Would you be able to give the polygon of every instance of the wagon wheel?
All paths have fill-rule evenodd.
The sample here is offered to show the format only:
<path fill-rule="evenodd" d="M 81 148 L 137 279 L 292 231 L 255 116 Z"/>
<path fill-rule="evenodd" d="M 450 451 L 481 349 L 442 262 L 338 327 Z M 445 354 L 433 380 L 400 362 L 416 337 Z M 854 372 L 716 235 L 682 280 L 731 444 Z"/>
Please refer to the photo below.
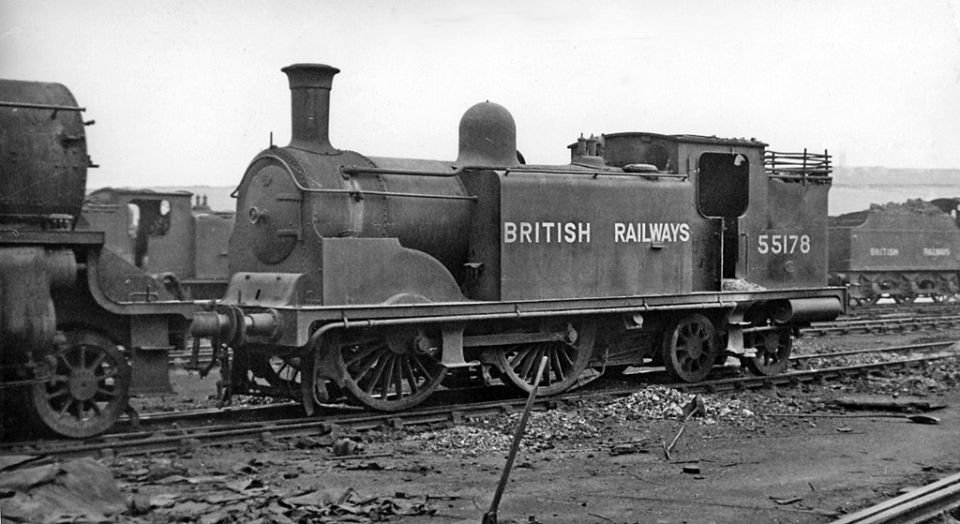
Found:
<path fill-rule="evenodd" d="M 361 404 L 380 411 L 397 411 L 410 408 L 424 401 L 443 381 L 447 369 L 440 364 L 440 351 L 421 331 L 402 328 L 394 332 L 374 331 L 356 335 L 342 335 L 331 340 L 331 350 L 336 352 L 336 368 L 343 380 L 347 393 Z"/>
<path fill-rule="evenodd" d="M 117 346 L 105 337 L 95 332 L 80 330 L 66 333 L 66 344 L 55 354 L 52 372 L 48 381 L 34 385 L 31 392 L 33 412 L 45 427 L 62 436 L 73 438 L 86 438 L 102 433 L 112 427 L 127 406 L 131 376 L 130 368 Z"/>
<path fill-rule="evenodd" d="M 792 346 L 792 338 L 789 330 L 782 329 L 762 332 L 755 347 L 757 353 L 755 357 L 744 359 L 748 369 L 754 374 L 762 376 L 770 376 L 778 374 L 784 370 L 788 364 Z"/>
<path fill-rule="evenodd" d="M 720 349 L 714 328 L 710 320 L 701 314 L 691 314 L 674 323 L 672 327 L 665 332 L 661 352 L 662 360 L 669 375 L 684 382 L 693 383 L 704 379 L 709 373 L 712 367 L 719 357 Z"/>
<path fill-rule="evenodd" d="M 538 395 L 547 396 L 562 392 L 572 386 L 588 365 L 593 349 L 595 325 L 586 323 L 579 332 L 571 325 L 567 325 L 567 333 L 563 340 L 507 346 L 496 351 L 496 363 L 506 379 L 505 383 L 524 392 L 530 392 L 536 379 L 536 375 L 543 357 L 547 356 L 548 362 L 538 388 Z"/>
<path fill-rule="evenodd" d="M 903 295 L 893 295 L 892 297 L 897 304 L 912 304 L 917 297 L 912 294 L 905 294 Z"/>

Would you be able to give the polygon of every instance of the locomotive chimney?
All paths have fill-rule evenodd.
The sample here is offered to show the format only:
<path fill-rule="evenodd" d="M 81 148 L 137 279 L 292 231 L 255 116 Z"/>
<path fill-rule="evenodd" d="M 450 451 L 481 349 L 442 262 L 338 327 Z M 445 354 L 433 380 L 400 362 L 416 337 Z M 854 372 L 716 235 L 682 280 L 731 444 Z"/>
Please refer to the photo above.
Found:
<path fill-rule="evenodd" d="M 281 69 L 288 77 L 291 91 L 292 107 L 292 136 L 290 146 L 318 153 L 332 153 L 337 151 L 329 142 L 329 110 L 330 92 L 333 76 L 338 73 L 339 69 L 323 64 L 294 64 Z"/>

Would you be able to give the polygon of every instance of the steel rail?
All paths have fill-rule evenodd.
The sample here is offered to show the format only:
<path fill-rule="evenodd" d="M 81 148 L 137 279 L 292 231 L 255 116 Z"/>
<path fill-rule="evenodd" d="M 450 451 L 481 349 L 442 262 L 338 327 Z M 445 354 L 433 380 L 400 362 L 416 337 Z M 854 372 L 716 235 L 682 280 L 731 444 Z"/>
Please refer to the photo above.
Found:
<path fill-rule="evenodd" d="M 944 512 L 955 508 L 960 507 L 960 473 L 958 473 L 884 502 L 864 509 L 837 520 L 832 524 L 918 524 L 932 521 Z"/>
<path fill-rule="evenodd" d="M 452 405 L 426 406 L 400 413 L 352 413 L 331 415 L 319 420 L 290 419 L 261 421 L 210 427 L 178 428 L 131 434 L 115 434 L 98 438 L 95 442 L 43 445 L 32 443 L 3 444 L 0 448 L 0 455 L 17 454 L 42 454 L 62 456 L 83 456 L 99 452 L 122 456 L 175 451 L 208 443 L 216 445 L 249 442 L 255 440 L 321 436 L 328 434 L 334 425 L 360 432 L 384 426 L 398 427 L 460 421 L 465 416 L 481 416 L 516 410 L 526 399 L 514 398 L 504 400 L 484 401 Z M 664 384 L 664 386 L 690 393 L 756 389 L 774 385 L 791 386 L 801 383 L 826 380 L 853 375 L 861 375 L 873 370 L 904 367 L 939 359 L 957 357 L 956 352 L 887 362 L 817 370 L 786 373 L 769 377 L 742 377 L 709 381 L 693 384 Z M 636 387 L 595 391 L 572 391 L 560 395 L 538 398 L 535 405 L 540 410 L 551 408 L 559 402 L 589 400 L 608 397 L 625 396 L 636 392 Z"/>

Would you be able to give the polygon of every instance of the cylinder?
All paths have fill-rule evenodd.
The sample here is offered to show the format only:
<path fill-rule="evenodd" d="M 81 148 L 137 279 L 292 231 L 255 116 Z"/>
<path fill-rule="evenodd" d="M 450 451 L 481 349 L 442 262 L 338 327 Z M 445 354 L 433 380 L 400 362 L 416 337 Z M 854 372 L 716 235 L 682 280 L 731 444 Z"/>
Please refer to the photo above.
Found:
<path fill-rule="evenodd" d="M 775 322 L 779 324 L 795 323 L 815 321 L 826 321 L 833 320 L 844 311 L 839 300 L 833 297 L 820 297 L 816 298 L 793 299 L 780 302 L 775 308 L 772 317 Z"/>

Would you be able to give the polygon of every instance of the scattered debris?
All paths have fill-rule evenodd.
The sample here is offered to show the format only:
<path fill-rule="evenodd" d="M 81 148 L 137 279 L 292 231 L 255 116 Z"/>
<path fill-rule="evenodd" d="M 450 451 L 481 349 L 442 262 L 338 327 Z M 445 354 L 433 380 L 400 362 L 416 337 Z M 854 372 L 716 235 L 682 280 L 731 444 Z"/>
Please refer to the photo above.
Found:
<path fill-rule="evenodd" d="M 650 451 L 648 445 L 643 442 L 626 442 L 612 445 L 609 452 L 613 456 L 637 453 L 649 453 Z"/>
<path fill-rule="evenodd" d="M 877 395 L 859 395 L 857 396 L 849 396 L 836 398 L 833 402 L 837 406 L 850 409 L 872 410 L 910 412 L 924 412 L 946 408 L 946 404 L 932 402 L 924 399 L 903 397 L 893 398 Z"/>
<path fill-rule="evenodd" d="M 935 425 L 940 423 L 940 419 L 932 416 L 919 414 L 920 415 L 912 415 L 907 417 L 908 420 L 914 423 L 922 424 Z"/>
<path fill-rule="evenodd" d="M 6 470 L 0 476 L 0 491 L 5 495 L 0 500 L 0 512 L 5 522 L 97 522 L 110 520 L 127 510 L 126 498 L 120 491 L 116 481 L 108 468 L 90 457 L 61 463 L 56 463 Z"/>
<path fill-rule="evenodd" d="M 802 501 L 802 497 L 791 497 L 781 498 L 773 496 L 769 498 L 779 505 L 787 505 Z"/>
<path fill-rule="evenodd" d="M 332 449 L 335 456 L 346 456 L 358 454 L 362 451 L 362 446 L 357 442 L 348 438 L 339 438 L 333 445 Z"/>
<path fill-rule="evenodd" d="M 686 474 L 701 474 L 701 468 L 696 464 L 690 464 L 688 465 L 683 465 L 682 472 Z"/>

